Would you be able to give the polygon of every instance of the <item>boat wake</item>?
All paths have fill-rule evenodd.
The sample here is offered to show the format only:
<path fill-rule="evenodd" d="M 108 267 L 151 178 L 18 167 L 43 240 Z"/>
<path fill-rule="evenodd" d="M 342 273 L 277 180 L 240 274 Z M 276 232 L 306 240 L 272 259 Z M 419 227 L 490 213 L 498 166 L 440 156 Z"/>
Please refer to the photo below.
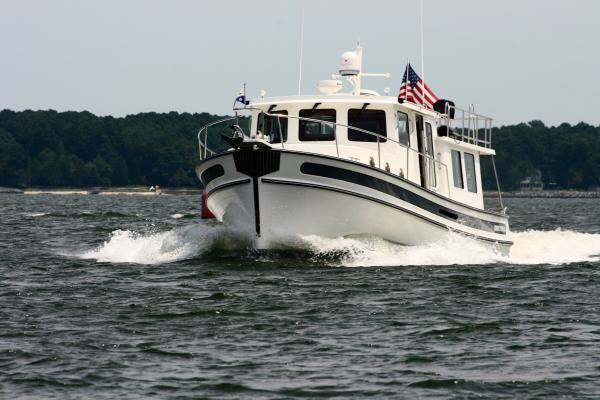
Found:
<path fill-rule="evenodd" d="M 541 231 L 533 230 L 511 233 L 511 239 L 515 242 L 508 255 L 499 254 L 481 243 L 457 234 L 450 234 L 441 241 L 421 246 L 403 246 L 385 241 L 379 238 L 362 238 L 358 239 L 342 238 L 333 240 L 316 237 L 305 237 L 316 253 L 326 253 L 346 249 L 347 254 L 341 258 L 344 266 L 386 266 L 409 265 L 476 265 L 501 263 L 525 265 L 546 264 L 565 264 L 577 262 L 588 262 L 600 260 L 600 234 L 591 234 L 557 229 L 552 231 Z"/>
<path fill-rule="evenodd" d="M 173 229 L 167 231 L 149 234 L 141 234 L 128 230 L 119 230 L 113 231 L 108 239 L 97 248 L 83 252 L 77 256 L 84 259 L 94 259 L 100 262 L 123 263 L 156 264 L 170 263 L 193 258 L 203 255 L 229 252 L 247 248 L 251 248 L 251 239 L 246 235 L 242 235 L 222 227 L 216 227 L 198 224 Z"/>
<path fill-rule="evenodd" d="M 590 262 L 600 260 L 600 234 L 585 233 L 559 229 L 550 231 L 531 230 L 510 233 L 514 244 L 508 256 L 496 253 L 485 245 L 460 235 L 450 234 L 441 241 L 420 246 L 404 246 L 371 236 L 332 239 L 315 236 L 304 236 L 270 244 L 271 252 L 267 251 L 267 256 L 253 249 L 252 239 L 248 236 L 223 227 L 204 224 L 194 224 L 158 233 L 142 234 L 127 230 L 117 230 L 112 232 L 107 241 L 95 248 L 76 255 L 81 258 L 113 263 L 160 264 L 213 256 L 231 256 L 240 257 L 240 252 L 254 259 L 272 260 L 294 254 L 314 263 L 327 265 L 356 267 L 365 266 L 442 265 L 476 265 L 500 263 L 532 265 L 537 264 L 565 264 L 577 262 Z"/>

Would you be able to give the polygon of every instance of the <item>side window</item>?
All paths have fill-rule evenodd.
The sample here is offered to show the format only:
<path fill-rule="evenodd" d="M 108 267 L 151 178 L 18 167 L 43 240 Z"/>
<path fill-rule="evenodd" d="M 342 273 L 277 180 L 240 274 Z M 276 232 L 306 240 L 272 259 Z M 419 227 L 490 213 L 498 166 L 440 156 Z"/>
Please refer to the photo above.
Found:
<path fill-rule="evenodd" d="M 476 179 L 475 168 L 474 155 L 469 153 L 464 152 L 464 156 L 465 168 L 467 184 L 467 188 L 469 192 L 477 193 L 477 184 Z"/>
<path fill-rule="evenodd" d="M 452 166 L 454 186 L 463 189 L 464 187 L 462 168 L 461 153 L 456 150 L 451 150 L 452 160 Z"/>
<path fill-rule="evenodd" d="M 426 131 L 426 145 L 427 143 L 426 151 L 427 155 L 431 158 L 428 158 L 429 170 L 429 185 L 433 187 L 437 187 L 436 176 L 435 164 L 434 159 L 434 153 L 432 133 L 432 127 L 430 123 L 425 123 Z"/>
<path fill-rule="evenodd" d="M 408 115 L 402 112 L 397 112 L 397 122 L 399 138 L 399 142 L 407 147 L 410 146 L 409 130 L 408 125 Z"/>
<path fill-rule="evenodd" d="M 285 143 L 287 140 L 287 132 L 288 118 L 283 117 L 279 118 L 272 116 L 268 116 L 263 113 L 260 113 L 259 116 L 257 129 L 263 134 L 268 137 L 270 143 L 280 143 L 282 136 Z M 274 111 L 270 114 L 277 114 L 285 116 L 289 115 L 287 111 Z"/>
<path fill-rule="evenodd" d="M 378 134 L 382 136 L 387 136 L 385 110 L 348 109 L 348 125 L 354 127 Z M 348 140 L 350 141 L 373 142 L 377 142 L 379 137 L 364 132 L 348 128 Z M 387 141 L 383 138 L 379 138 L 379 143 Z"/>
<path fill-rule="evenodd" d="M 299 117 L 304 118 L 308 118 L 333 123 L 331 124 L 322 123 L 314 121 L 299 119 L 299 139 L 302 141 L 330 141 L 335 140 L 335 131 L 336 113 L 335 109 L 318 109 L 314 110 L 310 109 L 300 110 Z"/>

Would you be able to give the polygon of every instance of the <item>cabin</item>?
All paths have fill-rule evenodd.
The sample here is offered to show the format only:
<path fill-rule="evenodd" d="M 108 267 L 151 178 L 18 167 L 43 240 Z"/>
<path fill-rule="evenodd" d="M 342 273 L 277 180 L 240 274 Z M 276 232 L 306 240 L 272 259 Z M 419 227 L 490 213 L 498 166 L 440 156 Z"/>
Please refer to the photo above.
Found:
<path fill-rule="evenodd" d="M 261 98 L 251 102 L 246 109 L 252 111 L 250 138 L 263 140 L 276 148 L 301 152 L 322 154 L 372 166 L 404 179 L 429 191 L 475 208 L 483 209 L 482 180 L 480 173 L 480 157 L 496 153 L 491 147 L 491 119 L 475 114 L 472 109 L 462 111 L 449 102 L 442 104 L 443 109 L 434 110 L 391 96 L 381 96 L 370 90 L 358 94 L 328 94 L 322 95 Z"/>

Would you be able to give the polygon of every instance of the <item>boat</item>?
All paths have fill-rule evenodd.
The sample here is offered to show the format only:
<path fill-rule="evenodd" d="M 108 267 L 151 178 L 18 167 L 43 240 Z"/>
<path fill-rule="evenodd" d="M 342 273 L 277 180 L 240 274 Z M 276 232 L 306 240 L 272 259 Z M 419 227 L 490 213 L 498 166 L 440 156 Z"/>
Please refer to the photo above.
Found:
<path fill-rule="evenodd" d="M 484 207 L 480 159 L 496 155 L 492 145 L 492 119 L 474 112 L 474 106 L 462 110 L 451 101 L 428 97 L 427 86 L 421 80 L 413 87 L 414 70 L 408 64 L 403 79 L 404 90 L 397 96 L 361 88 L 361 76 L 388 76 L 362 72 L 362 49 L 360 45 L 356 50 L 343 53 L 338 74 L 318 83 L 319 94 L 267 97 L 264 90 L 259 98 L 247 101 L 243 92 L 233 105 L 236 115 L 204 126 L 198 132 L 199 159 L 195 172 L 205 188 L 205 206 L 219 222 L 253 236 L 256 249 L 264 249 L 286 240 L 309 235 L 331 238 L 372 235 L 403 245 L 419 245 L 443 240 L 450 232 L 470 237 L 506 255 L 513 243 L 509 237 L 509 218 L 500 196 L 500 207 L 493 209 Z M 225 135 L 214 129 L 217 124 L 229 124 L 231 135 Z M 244 112 L 250 117 L 247 132 L 239 126 Z M 343 93 L 343 77 L 350 83 L 351 90 Z M 220 151 L 214 148 L 219 141 L 226 146 Z"/>

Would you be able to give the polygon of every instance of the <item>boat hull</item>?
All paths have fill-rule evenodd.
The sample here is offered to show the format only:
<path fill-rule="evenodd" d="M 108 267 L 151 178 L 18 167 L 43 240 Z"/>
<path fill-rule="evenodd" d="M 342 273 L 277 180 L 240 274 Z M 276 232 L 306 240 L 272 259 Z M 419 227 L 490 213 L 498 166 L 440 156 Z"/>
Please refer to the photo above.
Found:
<path fill-rule="evenodd" d="M 331 238 L 358 235 L 374 235 L 403 245 L 418 245 L 437 241 L 447 236 L 449 232 L 457 232 L 474 238 L 506 253 L 512 244 L 508 237 L 508 220 L 506 216 L 472 208 L 449 200 L 399 177 L 365 165 L 322 155 L 281 150 L 234 150 L 208 159 L 197 166 L 196 171 L 205 186 L 208 207 L 217 219 L 234 228 L 255 236 L 257 248 L 269 248 L 275 243 L 302 235 L 314 235 Z"/>

